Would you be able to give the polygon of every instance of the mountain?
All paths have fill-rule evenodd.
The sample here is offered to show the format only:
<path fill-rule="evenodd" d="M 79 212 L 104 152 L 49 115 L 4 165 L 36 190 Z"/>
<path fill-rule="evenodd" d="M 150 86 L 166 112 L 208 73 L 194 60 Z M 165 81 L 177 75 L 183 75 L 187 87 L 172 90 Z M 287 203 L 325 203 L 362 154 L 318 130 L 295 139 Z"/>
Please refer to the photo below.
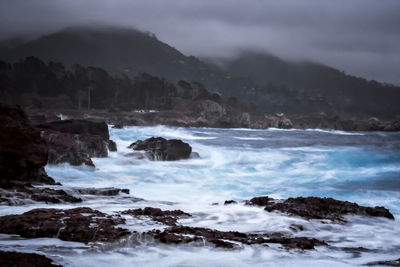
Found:
<path fill-rule="evenodd" d="M 248 84 L 250 81 L 239 82 L 226 79 L 225 75 L 192 56 L 186 56 L 174 48 L 158 40 L 154 34 L 126 28 L 104 27 L 73 27 L 29 41 L 0 53 L 1 58 L 5 61 L 15 62 L 23 59 L 27 56 L 34 56 L 45 61 L 63 62 L 68 68 L 77 63 L 84 66 L 93 66 L 102 68 L 114 75 L 122 73 L 134 78 L 137 74 L 145 72 L 158 77 L 163 77 L 173 82 L 181 80 L 202 82 L 212 91 L 230 96 L 228 88 L 239 89 L 241 84 Z"/>
<path fill-rule="evenodd" d="M 388 120 L 400 114 L 400 106 L 397 102 L 400 97 L 400 88 L 348 75 L 343 72 L 324 65 L 310 62 L 290 62 L 269 54 L 252 52 L 244 52 L 232 59 L 225 59 L 217 66 L 190 56 L 185 55 L 169 45 L 159 40 L 152 34 L 132 29 L 109 27 L 75 27 L 65 29 L 58 32 L 23 42 L 15 42 L 10 48 L 10 43 L 0 43 L 0 59 L 9 62 L 16 62 L 22 60 L 27 56 L 34 56 L 46 61 L 62 62 L 69 69 L 75 64 L 102 68 L 113 75 L 124 74 L 132 78 L 143 72 L 159 77 L 163 77 L 174 84 L 183 79 L 190 82 L 201 82 L 209 91 L 218 93 L 227 98 L 233 96 L 249 111 L 259 111 L 269 113 L 286 113 L 291 114 L 323 112 L 332 115 L 339 115 L 345 117 L 366 117 L 377 116 Z"/>
<path fill-rule="evenodd" d="M 388 84 L 384 84 L 345 74 L 344 72 L 322 64 L 310 62 L 296 62 L 286 61 L 273 55 L 250 51 L 246 51 L 233 58 L 219 61 L 220 70 L 228 73 L 232 76 L 241 77 L 252 80 L 263 89 L 255 92 L 257 105 L 268 102 L 273 96 L 277 101 L 272 101 L 268 108 L 279 109 L 294 113 L 322 111 L 346 116 L 350 115 L 367 116 L 378 116 L 389 118 L 400 114 L 400 106 L 397 102 L 400 98 L 400 87 Z"/>

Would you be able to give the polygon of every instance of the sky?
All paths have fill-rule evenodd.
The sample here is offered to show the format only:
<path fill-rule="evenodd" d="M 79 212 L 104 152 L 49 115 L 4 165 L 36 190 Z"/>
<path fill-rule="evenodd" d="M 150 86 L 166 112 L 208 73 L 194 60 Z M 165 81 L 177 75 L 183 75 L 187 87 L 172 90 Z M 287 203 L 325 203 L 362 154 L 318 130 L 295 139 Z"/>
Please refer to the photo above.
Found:
<path fill-rule="evenodd" d="M 268 52 L 289 60 L 309 60 L 325 64 L 345 71 L 346 73 L 393 84 L 400 85 L 400 0 L 0 0 L 0 40 L 22 35 L 35 36 L 54 32 L 66 27 L 82 25 L 106 25 L 130 27 L 155 33 L 158 38 L 186 54 L 201 57 L 232 57 L 244 50 L 254 50 Z"/>

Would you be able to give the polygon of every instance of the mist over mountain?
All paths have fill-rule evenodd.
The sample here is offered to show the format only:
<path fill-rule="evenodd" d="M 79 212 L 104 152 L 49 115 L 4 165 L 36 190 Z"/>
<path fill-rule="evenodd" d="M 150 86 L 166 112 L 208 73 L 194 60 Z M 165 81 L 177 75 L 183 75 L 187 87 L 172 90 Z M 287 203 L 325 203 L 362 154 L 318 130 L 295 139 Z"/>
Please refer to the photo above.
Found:
<path fill-rule="evenodd" d="M 46 61 L 63 62 L 68 68 L 76 64 L 101 68 L 115 75 L 123 74 L 132 77 L 144 72 L 155 76 L 162 77 L 173 83 L 183 80 L 202 83 L 210 92 L 217 92 L 226 98 L 234 96 L 249 110 L 270 113 L 283 113 L 295 114 L 324 112 L 329 114 L 360 117 L 377 116 L 384 118 L 395 117 L 400 111 L 396 100 L 400 98 L 400 88 L 395 86 L 350 76 L 339 70 L 321 64 L 309 62 L 290 62 L 270 54 L 246 50 L 234 58 L 218 60 L 219 64 L 202 61 L 195 57 L 185 55 L 173 47 L 159 40 L 154 34 L 133 29 L 117 27 L 72 27 L 28 41 L 16 38 L 14 42 L 3 43 L 0 55 L 3 60 L 13 62 L 23 59 L 28 56 L 34 56 Z"/>

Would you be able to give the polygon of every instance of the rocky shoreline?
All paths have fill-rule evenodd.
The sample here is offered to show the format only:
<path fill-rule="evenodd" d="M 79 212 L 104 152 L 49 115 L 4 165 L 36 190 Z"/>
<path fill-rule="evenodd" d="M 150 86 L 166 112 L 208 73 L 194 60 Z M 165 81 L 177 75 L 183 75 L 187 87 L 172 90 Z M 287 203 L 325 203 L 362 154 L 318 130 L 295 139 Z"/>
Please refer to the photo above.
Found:
<path fill-rule="evenodd" d="M 222 128 L 240 128 L 263 129 L 271 128 L 286 129 L 316 129 L 350 131 L 400 131 L 400 120 L 382 121 L 375 117 L 371 117 L 366 119 L 345 119 L 338 116 L 331 116 L 324 113 L 297 115 L 271 114 L 253 114 L 246 112 L 241 112 L 230 107 L 226 107 L 210 100 L 206 100 L 208 104 L 200 105 L 199 109 L 186 109 L 180 106 L 175 109 L 166 111 L 118 111 L 96 110 L 35 110 L 27 109 L 25 110 L 34 124 L 40 124 L 59 121 L 61 114 L 68 119 L 86 120 L 104 122 L 117 128 L 122 128 L 125 126 L 150 126 L 161 125 L 181 127 L 199 127 Z M 201 103 L 204 101 L 196 101 Z"/>
<path fill-rule="evenodd" d="M 140 233 L 152 242 L 170 245 L 191 244 L 199 244 L 224 249 L 239 249 L 246 245 L 263 246 L 278 244 L 284 249 L 309 250 L 318 246 L 333 247 L 332 241 L 308 236 L 300 236 L 279 231 L 271 232 L 255 232 L 222 231 L 210 228 L 189 226 L 182 223 L 182 219 L 198 216 L 181 210 L 164 210 L 150 206 L 142 209 L 121 210 L 111 215 L 85 206 L 85 195 L 109 197 L 124 196 L 135 199 L 127 189 L 109 188 L 64 188 L 46 173 L 44 166 L 48 164 L 68 163 L 72 165 L 84 164 L 94 166 L 91 157 L 107 157 L 108 150 L 114 150 L 108 131 L 108 126 L 103 122 L 72 120 L 49 122 L 42 121 L 34 127 L 21 109 L 1 105 L 0 125 L 1 129 L 1 163 L 0 204 L 5 205 L 18 205 L 28 203 L 24 201 L 51 203 L 80 203 L 78 207 L 70 209 L 46 208 L 33 209 L 21 214 L 0 216 L 0 234 L 18 235 L 25 238 L 56 238 L 66 241 L 74 241 L 86 244 L 99 242 L 112 243 L 138 234 L 135 228 L 140 228 L 138 223 L 127 227 L 127 219 L 132 218 L 148 218 L 163 229 L 156 228 Z M 278 213 L 284 216 L 294 216 L 309 220 L 318 220 L 325 223 L 340 224 L 348 223 L 344 215 L 356 215 L 366 217 L 379 217 L 394 221 L 394 216 L 385 207 L 365 207 L 351 202 L 335 200 L 331 198 L 301 197 L 278 200 L 262 195 L 240 203 L 232 200 L 225 201 L 224 205 L 248 205 L 258 207 L 260 213 Z M 136 151 L 143 151 L 150 160 L 179 160 L 188 158 L 193 154 L 191 146 L 179 140 L 168 140 L 161 138 L 150 138 L 144 141 L 138 140 L 129 147 Z M 0 251 L 2 266 L 8 266 L 10 262 L 20 262 L 22 267 L 28 260 L 36 259 L 43 266 L 54 266 L 49 259 L 41 255 Z M 102 118 L 100 114 L 92 113 L 90 119 Z M 297 224 L 295 232 L 302 232 L 303 226 Z"/>

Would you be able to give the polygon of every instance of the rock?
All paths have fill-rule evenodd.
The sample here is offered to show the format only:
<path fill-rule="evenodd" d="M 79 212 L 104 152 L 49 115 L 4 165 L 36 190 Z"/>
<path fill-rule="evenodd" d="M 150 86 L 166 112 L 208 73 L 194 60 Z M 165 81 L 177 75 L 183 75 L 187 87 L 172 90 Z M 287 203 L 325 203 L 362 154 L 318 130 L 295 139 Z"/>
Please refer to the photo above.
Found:
<path fill-rule="evenodd" d="M 363 265 L 370 266 L 398 266 L 396 267 L 400 266 L 400 258 L 396 260 L 380 261 L 371 262 Z"/>
<path fill-rule="evenodd" d="M 237 247 L 237 243 L 248 244 L 246 245 L 258 244 L 267 245 L 267 243 L 281 243 L 285 248 L 312 249 L 318 245 L 326 245 L 326 242 L 312 238 L 302 237 L 278 237 L 270 238 L 265 234 L 247 234 L 239 232 L 229 231 L 229 232 L 197 227 L 179 226 L 175 226 L 165 229 L 164 231 L 154 230 L 150 233 L 154 234 L 156 239 L 163 243 L 170 244 L 186 243 L 204 240 L 214 244 L 216 247 L 229 248 L 229 249 Z"/>
<path fill-rule="evenodd" d="M 56 265 L 52 263 L 52 260 L 42 255 L 31 253 L 23 253 L 7 251 L 0 251 L 0 266 L 5 267 L 24 267 L 28 266 L 33 267 L 61 267 L 61 265 Z"/>
<path fill-rule="evenodd" d="M 34 209 L 19 215 L 9 215 L 0 217 L 0 233 L 11 234 L 17 234 L 23 237 L 32 238 L 39 238 L 43 237 L 58 238 L 67 241 L 74 241 L 86 243 L 98 241 L 112 242 L 130 233 L 127 229 L 119 228 L 115 226 L 126 222 L 121 217 L 115 216 L 110 216 L 96 210 L 84 207 L 66 210 L 57 209 Z"/>
<path fill-rule="evenodd" d="M 291 120 L 283 116 L 283 114 L 279 116 L 275 115 L 265 115 L 264 117 L 257 120 L 251 124 L 251 128 L 268 128 L 272 127 L 273 128 L 277 128 L 288 129 L 293 128 L 293 125 Z"/>
<path fill-rule="evenodd" d="M 383 217 L 394 220 L 393 216 L 389 211 L 389 210 L 383 207 L 367 207 L 356 205 L 358 204 L 345 201 L 341 201 L 330 198 L 306 197 L 289 198 L 283 201 L 278 201 L 268 197 L 258 197 L 246 202 L 246 203 L 265 207 L 265 210 L 270 212 L 275 210 L 299 216 L 308 219 L 329 219 L 333 221 L 345 222 L 343 216 L 349 214 L 361 215 L 366 216 Z"/>
<path fill-rule="evenodd" d="M 74 191 L 80 194 L 87 195 L 92 195 L 111 196 L 115 196 L 121 193 L 128 194 L 129 194 L 129 189 L 124 189 L 109 187 L 111 188 L 73 188 L 73 192 Z"/>
<path fill-rule="evenodd" d="M 124 127 L 124 125 L 119 123 L 117 123 L 113 125 L 112 128 L 117 129 L 123 129 Z"/>
<path fill-rule="evenodd" d="M 185 143 L 180 140 L 175 139 L 167 140 L 161 137 L 153 137 L 143 141 L 139 140 L 131 144 L 129 147 L 130 148 L 137 151 L 141 150 L 145 151 L 147 157 L 152 160 L 170 161 L 175 160 L 186 159 L 190 157 L 192 150 L 189 144 Z"/>
<path fill-rule="evenodd" d="M 116 143 L 109 139 L 108 126 L 103 122 L 96 122 L 81 120 L 65 120 L 38 125 L 42 131 L 41 137 L 45 141 L 49 148 L 48 164 L 68 163 L 75 166 L 85 164 L 89 166 L 94 166 L 91 157 L 108 157 L 108 148 L 111 151 L 116 151 Z"/>
<path fill-rule="evenodd" d="M 0 187 L 7 188 L 11 188 L 17 183 L 32 183 L 55 184 L 54 180 L 46 174 L 44 167 L 47 164 L 48 150 L 45 143 L 41 139 L 39 131 L 31 125 L 26 115 L 20 107 L 11 107 L 0 104 Z"/>
<path fill-rule="evenodd" d="M 273 198 L 269 198 L 268 196 L 262 196 L 260 197 L 255 197 L 248 201 L 246 201 L 246 204 L 250 205 L 265 206 L 269 203 L 269 201 L 273 200 Z"/>
<path fill-rule="evenodd" d="M 143 216 L 147 216 L 151 218 L 152 220 L 163 223 L 163 224 L 171 226 L 176 226 L 177 224 L 177 219 L 182 216 L 187 217 L 191 217 L 191 215 L 180 210 L 176 210 L 170 211 L 171 210 L 162 211 L 162 210 L 158 208 L 147 207 L 143 209 L 127 210 L 122 212 L 122 214 L 128 214 L 136 217 Z"/>
<path fill-rule="evenodd" d="M 109 136 L 108 127 L 105 122 L 96 122 L 85 120 L 65 120 L 61 121 L 57 121 L 44 124 L 37 125 L 37 127 L 44 131 L 48 130 L 65 133 L 84 135 L 96 135 L 101 137 L 105 141 L 109 141 Z"/>
<path fill-rule="evenodd" d="M 237 204 L 237 202 L 233 200 L 226 200 L 224 203 L 224 205 Z"/>
<path fill-rule="evenodd" d="M 116 152 L 117 150 L 117 144 L 112 140 L 108 140 L 107 142 L 108 146 L 108 150 L 112 152 Z"/>

